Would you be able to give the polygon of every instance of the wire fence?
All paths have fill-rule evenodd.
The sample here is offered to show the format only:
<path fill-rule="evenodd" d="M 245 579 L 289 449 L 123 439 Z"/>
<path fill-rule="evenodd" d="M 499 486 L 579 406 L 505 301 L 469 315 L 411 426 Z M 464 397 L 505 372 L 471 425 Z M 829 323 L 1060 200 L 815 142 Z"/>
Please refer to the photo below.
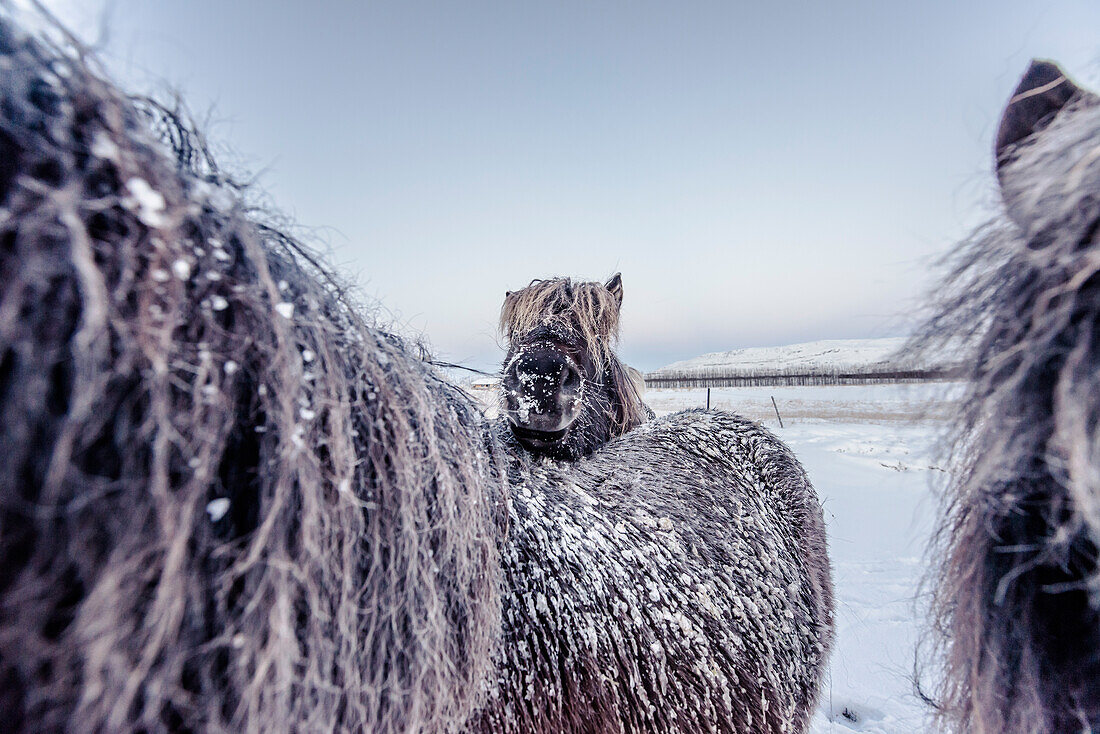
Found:
<path fill-rule="evenodd" d="M 851 385 L 868 384 L 958 380 L 962 375 L 961 368 L 913 369 L 882 369 L 808 370 L 804 369 L 780 370 L 730 370 L 726 368 L 715 368 L 680 372 L 664 371 L 645 374 L 646 388 L 691 388 L 714 387 Z"/>

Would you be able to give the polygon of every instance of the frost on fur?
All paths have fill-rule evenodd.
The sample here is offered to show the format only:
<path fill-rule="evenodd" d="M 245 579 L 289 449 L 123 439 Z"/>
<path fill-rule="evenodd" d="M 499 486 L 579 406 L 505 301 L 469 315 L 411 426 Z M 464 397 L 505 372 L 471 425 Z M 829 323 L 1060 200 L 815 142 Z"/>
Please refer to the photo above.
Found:
<path fill-rule="evenodd" d="M 573 464 L 539 461 L 518 450 L 509 462 L 510 530 L 502 555 L 505 579 L 501 664 L 487 705 L 475 729 L 482 732 L 804 732 L 817 702 L 833 634 L 832 586 L 821 506 L 800 465 L 786 446 L 760 426 L 728 413 L 694 410 L 649 422 Z"/>

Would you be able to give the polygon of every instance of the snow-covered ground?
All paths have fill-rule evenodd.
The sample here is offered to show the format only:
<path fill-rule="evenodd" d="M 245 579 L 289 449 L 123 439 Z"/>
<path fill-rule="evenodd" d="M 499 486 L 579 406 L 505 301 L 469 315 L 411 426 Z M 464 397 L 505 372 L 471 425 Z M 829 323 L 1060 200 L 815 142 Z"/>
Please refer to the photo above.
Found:
<path fill-rule="evenodd" d="M 925 564 L 924 554 L 936 513 L 936 487 L 946 476 L 937 462 L 936 445 L 950 398 L 958 393 L 958 386 L 939 383 L 824 387 L 715 388 L 711 392 L 712 406 L 732 410 L 762 421 L 794 449 L 823 500 L 828 527 L 830 552 L 835 573 L 837 637 L 821 706 L 810 730 L 815 734 L 833 734 L 855 731 L 888 734 L 927 732 L 926 709 L 914 695 L 913 675 L 914 649 L 924 616 L 916 598 Z M 706 404 L 706 389 L 649 391 L 645 398 L 658 414 Z M 785 425 L 780 428 L 770 399 L 774 396 Z"/>
<path fill-rule="evenodd" d="M 935 431 L 928 425 L 834 424 L 796 423 L 777 431 L 802 461 L 824 504 L 835 583 L 837 636 L 825 695 L 814 723 L 813 732 L 879 732 L 892 734 L 926 732 L 925 710 L 914 694 L 913 678 L 914 648 L 924 615 L 918 607 L 917 593 L 924 565 L 924 554 L 935 516 L 936 496 L 931 487 L 944 476 L 935 461 Z"/>

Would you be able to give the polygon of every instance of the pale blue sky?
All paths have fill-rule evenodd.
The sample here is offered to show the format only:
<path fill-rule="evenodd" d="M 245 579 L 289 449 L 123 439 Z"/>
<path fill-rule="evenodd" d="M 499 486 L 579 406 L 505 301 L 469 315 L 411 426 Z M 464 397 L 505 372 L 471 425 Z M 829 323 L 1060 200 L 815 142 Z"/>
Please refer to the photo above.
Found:
<path fill-rule="evenodd" d="M 622 270 L 625 290 L 622 356 L 643 369 L 717 350 L 819 339 L 897 335 L 930 282 L 928 265 L 991 210 L 990 146 L 1002 105 L 1032 55 L 1057 59 L 1082 81 L 1096 83 L 1100 66 L 1100 3 L 1094 2 L 705 2 L 330 2 L 114 0 L 108 4 L 107 66 L 126 85 L 143 91 L 163 82 L 180 89 L 196 113 L 212 112 L 211 136 L 236 150 L 282 209 L 321 233 L 336 264 L 412 328 L 425 332 L 441 358 L 492 368 L 499 358 L 495 322 L 504 293 L 540 276 L 569 275 L 595 279 Z M 50 3 L 89 32 L 100 4 L 58 0 Z"/>

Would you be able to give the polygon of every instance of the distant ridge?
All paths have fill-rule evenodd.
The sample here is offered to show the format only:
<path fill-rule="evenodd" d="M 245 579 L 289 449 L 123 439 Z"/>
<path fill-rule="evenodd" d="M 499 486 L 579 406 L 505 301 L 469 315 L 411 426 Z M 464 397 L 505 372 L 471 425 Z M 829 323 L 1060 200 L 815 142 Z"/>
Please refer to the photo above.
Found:
<path fill-rule="evenodd" d="M 885 363 L 905 345 L 906 337 L 888 337 L 890 338 L 824 340 L 774 347 L 753 347 L 705 354 L 691 359 L 678 361 L 656 370 L 655 374 L 671 371 L 680 371 L 716 367 L 754 368 L 759 367 L 784 368 L 796 366 L 815 367 L 851 367 Z"/>
<path fill-rule="evenodd" d="M 906 342 L 906 336 L 874 339 L 825 340 L 775 347 L 757 347 L 712 353 L 670 364 L 646 375 L 646 384 L 653 387 L 682 387 L 760 385 L 859 384 L 870 382 L 893 382 L 938 379 L 949 379 L 957 375 L 957 365 L 948 361 L 941 364 L 919 364 L 898 356 Z"/>

